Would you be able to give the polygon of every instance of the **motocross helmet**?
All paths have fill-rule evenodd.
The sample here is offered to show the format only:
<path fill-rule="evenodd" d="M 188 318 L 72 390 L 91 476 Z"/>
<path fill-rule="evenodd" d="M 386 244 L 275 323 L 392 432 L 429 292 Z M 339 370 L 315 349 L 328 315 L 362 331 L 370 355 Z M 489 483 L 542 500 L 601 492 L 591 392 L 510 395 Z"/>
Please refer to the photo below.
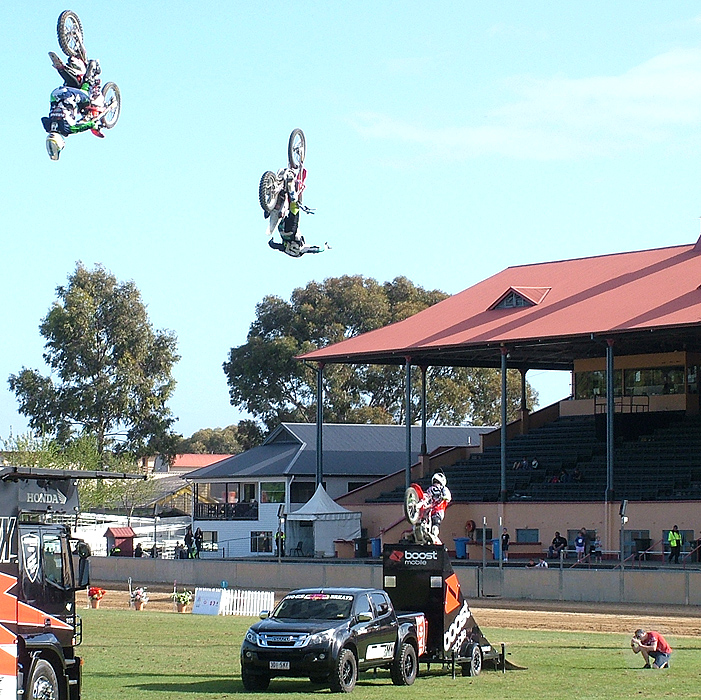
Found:
<path fill-rule="evenodd" d="M 432 477 L 432 483 L 438 483 L 441 487 L 445 487 L 447 483 L 447 480 L 444 474 L 440 472 L 436 472 Z"/>
<path fill-rule="evenodd" d="M 61 135 L 55 132 L 52 132 L 47 136 L 46 143 L 47 152 L 51 160 L 58 161 L 61 152 L 65 145 L 65 140 Z"/>

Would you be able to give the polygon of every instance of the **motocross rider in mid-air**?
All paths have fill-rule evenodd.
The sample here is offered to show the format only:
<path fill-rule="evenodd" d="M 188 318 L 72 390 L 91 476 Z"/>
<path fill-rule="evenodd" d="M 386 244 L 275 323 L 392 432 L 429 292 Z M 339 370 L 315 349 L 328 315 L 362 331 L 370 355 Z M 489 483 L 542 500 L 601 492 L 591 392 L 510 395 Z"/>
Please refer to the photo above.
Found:
<path fill-rule="evenodd" d="M 294 173 L 289 169 L 286 174 L 286 185 L 289 202 L 289 211 L 286 217 L 279 222 L 278 229 L 282 242 L 277 242 L 272 238 L 267 242 L 271 248 L 283 252 L 292 257 L 300 257 L 306 253 L 321 253 L 329 247 L 327 243 L 323 247 L 306 245 L 304 238 L 298 231 L 300 206 L 301 207 L 295 187 Z M 302 177 L 306 178 L 306 171 L 303 171 Z"/>
<path fill-rule="evenodd" d="M 71 56 L 65 65 L 55 53 L 49 52 L 52 63 L 63 79 L 64 85 L 52 91 L 50 101 L 50 109 L 48 117 L 42 117 L 42 123 L 47 134 L 46 146 L 51 160 L 58 160 L 61 152 L 65 145 L 65 137 L 88 130 L 98 137 L 105 137 L 100 128 L 99 115 L 104 106 L 104 99 L 101 92 L 100 67 L 98 60 L 90 60 L 87 64 L 79 58 Z"/>
<path fill-rule="evenodd" d="M 431 535 L 436 544 L 440 544 L 439 533 L 441 524 L 444 518 L 445 511 L 452 498 L 451 492 L 447 487 L 447 481 L 445 475 L 440 472 L 436 472 L 432 477 L 432 484 L 426 493 L 425 500 L 430 508 L 431 530 Z"/>

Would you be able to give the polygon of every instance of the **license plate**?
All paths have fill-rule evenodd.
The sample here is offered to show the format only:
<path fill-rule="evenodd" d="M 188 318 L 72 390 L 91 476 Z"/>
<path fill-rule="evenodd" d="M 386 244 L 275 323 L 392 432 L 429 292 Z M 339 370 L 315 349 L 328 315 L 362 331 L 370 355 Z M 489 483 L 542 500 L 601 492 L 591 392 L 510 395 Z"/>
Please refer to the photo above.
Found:
<path fill-rule="evenodd" d="M 290 670 L 290 661 L 270 661 L 269 666 L 271 670 Z"/>

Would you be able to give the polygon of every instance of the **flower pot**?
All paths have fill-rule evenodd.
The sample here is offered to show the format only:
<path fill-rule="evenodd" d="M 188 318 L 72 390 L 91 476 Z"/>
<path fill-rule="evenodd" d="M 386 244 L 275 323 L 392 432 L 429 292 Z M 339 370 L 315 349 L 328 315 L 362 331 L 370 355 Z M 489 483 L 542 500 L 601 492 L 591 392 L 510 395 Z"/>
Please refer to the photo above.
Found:
<path fill-rule="evenodd" d="M 142 601 L 134 601 L 134 604 L 135 610 L 139 611 L 143 610 L 144 606 L 144 602 Z"/>
<path fill-rule="evenodd" d="M 91 599 L 90 602 L 92 608 L 94 609 L 98 609 L 100 606 L 100 600 L 98 599 Z"/>
<path fill-rule="evenodd" d="M 187 612 L 188 603 L 184 603 L 176 602 L 177 610 L 179 613 L 183 613 Z"/>

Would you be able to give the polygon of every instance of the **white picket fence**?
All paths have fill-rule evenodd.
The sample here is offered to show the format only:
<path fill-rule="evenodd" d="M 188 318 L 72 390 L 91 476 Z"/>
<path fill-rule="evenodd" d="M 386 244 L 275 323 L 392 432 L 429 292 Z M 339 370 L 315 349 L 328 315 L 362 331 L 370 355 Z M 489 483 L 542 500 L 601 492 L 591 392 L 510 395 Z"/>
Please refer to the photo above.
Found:
<path fill-rule="evenodd" d="M 197 592 L 201 591 L 206 595 L 220 597 L 220 602 L 218 614 L 224 615 L 257 616 L 263 610 L 271 611 L 275 603 L 274 591 L 259 591 L 232 589 L 196 588 L 195 595 L 197 599 Z"/>

